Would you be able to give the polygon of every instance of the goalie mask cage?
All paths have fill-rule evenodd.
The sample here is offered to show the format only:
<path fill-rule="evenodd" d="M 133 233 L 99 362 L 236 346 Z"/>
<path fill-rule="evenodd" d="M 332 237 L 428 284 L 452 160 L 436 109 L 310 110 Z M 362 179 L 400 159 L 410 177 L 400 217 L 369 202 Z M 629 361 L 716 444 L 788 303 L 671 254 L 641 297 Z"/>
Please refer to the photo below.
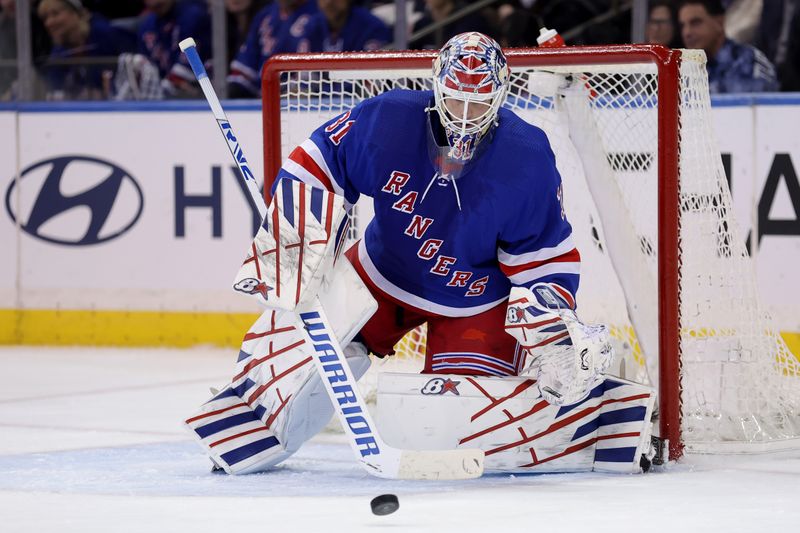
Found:
<path fill-rule="evenodd" d="M 800 364 L 771 325 L 758 300 L 753 267 L 742 234 L 734 219 L 729 189 L 713 134 L 704 53 L 645 45 L 507 50 L 512 73 L 507 107 L 548 134 L 564 184 L 564 204 L 583 263 L 577 310 L 583 321 L 609 324 L 617 354 L 612 373 L 657 387 L 659 395 L 657 434 L 669 440 L 670 459 L 680 457 L 684 447 L 697 452 L 749 452 L 800 446 Z M 394 88 L 431 89 L 430 70 L 435 51 L 403 51 L 399 52 L 287 55 L 273 57 L 263 68 L 264 161 L 268 184 L 289 152 L 323 122 L 342 113 L 364 99 Z M 398 356 L 421 360 L 424 349 L 424 331 L 414 331 L 398 344 Z M 355 210 L 356 233 L 364 229 L 372 211 L 362 198 Z"/>

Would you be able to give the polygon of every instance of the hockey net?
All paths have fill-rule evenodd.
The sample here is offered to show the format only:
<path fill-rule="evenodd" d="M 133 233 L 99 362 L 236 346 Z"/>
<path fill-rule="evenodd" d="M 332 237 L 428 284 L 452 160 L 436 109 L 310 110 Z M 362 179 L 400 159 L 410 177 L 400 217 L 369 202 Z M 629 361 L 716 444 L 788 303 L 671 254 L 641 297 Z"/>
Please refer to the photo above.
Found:
<path fill-rule="evenodd" d="M 612 373 L 628 379 L 650 384 L 658 389 L 660 435 L 670 440 L 670 457 L 680 456 L 684 443 L 691 451 L 742 452 L 800 446 L 800 364 L 776 332 L 759 302 L 753 269 L 743 234 L 734 219 L 730 193 L 713 133 L 704 53 L 641 46 L 549 50 L 512 50 L 507 54 L 513 71 L 507 107 L 548 134 L 564 184 L 565 206 L 582 259 L 581 283 L 577 298 L 581 320 L 610 325 L 617 354 Z M 341 113 L 366 98 L 394 88 L 430 89 L 431 52 L 391 52 L 375 54 L 277 56 L 264 69 L 264 117 L 266 176 L 274 176 L 282 160 L 322 122 Z M 410 332 L 396 347 L 396 356 L 377 363 L 363 381 L 367 397 L 375 394 L 375 372 L 384 369 L 420 370 L 424 353 L 425 329 Z M 372 215 L 367 198 L 355 207 L 352 240 L 358 239 Z"/>

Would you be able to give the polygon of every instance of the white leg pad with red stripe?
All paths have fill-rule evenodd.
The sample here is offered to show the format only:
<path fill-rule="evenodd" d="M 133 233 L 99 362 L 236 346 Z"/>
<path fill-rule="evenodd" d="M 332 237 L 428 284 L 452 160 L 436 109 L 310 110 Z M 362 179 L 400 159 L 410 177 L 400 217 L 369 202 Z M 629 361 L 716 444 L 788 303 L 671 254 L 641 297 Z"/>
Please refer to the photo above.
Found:
<path fill-rule="evenodd" d="M 186 421 L 186 426 L 216 464 L 231 474 L 248 473 L 267 469 L 288 457 L 326 425 L 333 414 L 333 409 L 302 335 L 297 329 L 295 315 L 290 311 L 269 310 L 264 312 L 245 335 L 232 381 Z M 323 283 L 320 300 L 331 318 L 332 326 L 340 342 L 346 346 L 345 355 L 357 379 L 369 368 L 370 360 L 362 344 L 349 342 L 374 312 L 377 304 L 349 262 L 344 259 L 337 262 L 333 274 Z"/>
<path fill-rule="evenodd" d="M 231 387 L 226 387 L 205 404 L 191 417 L 186 421 L 186 425 L 216 465 L 222 467 L 228 474 L 243 474 L 262 470 L 264 465 L 278 463 L 289 456 L 273 432 L 259 416 L 257 412 L 232 391 Z"/>
<path fill-rule="evenodd" d="M 381 434 L 389 445 L 406 449 L 439 449 L 478 448 L 485 451 L 485 470 L 500 472 L 573 472 L 592 471 L 622 473 L 640 473 L 640 457 L 649 453 L 655 391 L 650 387 L 609 376 L 591 390 L 588 397 L 571 406 L 554 406 L 543 400 L 533 379 L 517 377 L 503 378 L 455 375 L 383 373 L 379 376 L 377 422 Z"/>

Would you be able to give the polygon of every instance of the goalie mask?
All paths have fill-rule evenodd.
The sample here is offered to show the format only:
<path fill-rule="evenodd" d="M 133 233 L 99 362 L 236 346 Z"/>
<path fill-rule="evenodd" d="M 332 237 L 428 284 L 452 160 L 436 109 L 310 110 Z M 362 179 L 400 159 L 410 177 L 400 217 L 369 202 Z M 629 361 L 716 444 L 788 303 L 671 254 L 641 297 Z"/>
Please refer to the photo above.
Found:
<path fill-rule="evenodd" d="M 477 32 L 458 34 L 446 43 L 433 63 L 433 83 L 436 109 L 445 132 L 449 146 L 449 158 L 464 163 L 471 159 L 477 146 L 496 123 L 497 114 L 506 97 L 509 80 L 509 67 L 499 44 L 489 37 Z"/>

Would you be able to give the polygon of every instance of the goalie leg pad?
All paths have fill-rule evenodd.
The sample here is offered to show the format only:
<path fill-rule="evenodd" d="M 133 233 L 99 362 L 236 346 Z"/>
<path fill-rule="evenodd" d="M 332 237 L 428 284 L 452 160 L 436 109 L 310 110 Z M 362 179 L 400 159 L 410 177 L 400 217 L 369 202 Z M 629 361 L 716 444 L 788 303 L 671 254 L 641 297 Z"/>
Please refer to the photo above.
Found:
<path fill-rule="evenodd" d="M 608 376 L 581 402 L 566 406 L 554 406 L 541 398 L 534 379 L 517 377 L 503 378 L 426 374 L 418 375 L 386 373 L 379 376 L 377 421 L 381 434 L 390 446 L 412 449 L 437 449 L 480 448 L 486 452 L 486 471 L 507 472 L 569 472 L 596 471 L 622 473 L 640 473 L 640 457 L 649 451 L 654 390 L 646 386 Z"/>
<path fill-rule="evenodd" d="M 266 470 L 286 459 L 327 424 L 334 411 L 313 363 L 312 356 L 295 324 L 294 314 L 282 311 L 265 311 L 245 336 L 232 381 L 186 421 L 186 426 L 216 464 L 232 475 Z M 338 339 L 347 343 L 374 311 L 375 303 L 366 289 L 358 291 L 359 278 L 347 261 L 340 261 L 336 268 L 344 272 L 326 291 L 326 296 L 320 300 L 333 318 L 333 327 Z M 370 362 L 366 349 L 359 343 L 352 343 L 345 348 L 345 355 L 357 379 L 367 371 Z M 330 296 L 341 292 L 342 284 L 350 289 L 348 302 Z M 361 294 L 363 306 L 353 306 L 352 294 Z M 360 314 L 351 311 L 360 308 Z"/>
<path fill-rule="evenodd" d="M 185 425 L 198 441 L 215 464 L 223 469 L 229 474 L 243 474 L 262 470 L 264 466 L 277 464 L 289 456 L 275 435 L 259 416 L 256 410 L 242 400 L 229 385 L 201 407 L 195 415 L 186 420 Z"/>

